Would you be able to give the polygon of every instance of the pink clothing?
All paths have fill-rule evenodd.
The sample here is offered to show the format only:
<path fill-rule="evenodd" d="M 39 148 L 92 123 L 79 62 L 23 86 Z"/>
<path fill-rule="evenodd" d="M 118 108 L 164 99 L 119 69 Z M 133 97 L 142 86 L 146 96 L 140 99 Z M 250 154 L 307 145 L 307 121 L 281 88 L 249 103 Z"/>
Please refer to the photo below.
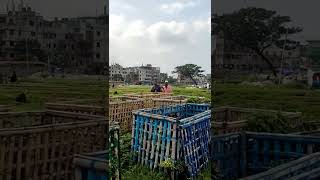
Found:
<path fill-rule="evenodd" d="M 164 93 L 172 93 L 172 87 L 169 85 L 166 86 L 168 87 L 164 86 L 163 87 Z"/>

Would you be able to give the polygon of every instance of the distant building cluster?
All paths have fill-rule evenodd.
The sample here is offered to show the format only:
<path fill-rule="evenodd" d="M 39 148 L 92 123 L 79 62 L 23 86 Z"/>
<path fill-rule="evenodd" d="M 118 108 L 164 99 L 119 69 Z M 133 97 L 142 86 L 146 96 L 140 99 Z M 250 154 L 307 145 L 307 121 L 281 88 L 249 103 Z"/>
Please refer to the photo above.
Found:
<path fill-rule="evenodd" d="M 156 81 L 156 82 L 160 82 L 160 67 L 154 67 L 150 64 L 133 67 L 124 67 L 118 64 L 111 64 L 109 68 L 109 76 L 111 80 L 116 81 L 125 81 L 129 83 L 136 83 L 151 84 Z"/>
<path fill-rule="evenodd" d="M 13 0 L 7 7 L 7 12 L 0 15 L 0 61 L 6 61 L 10 62 L 15 61 L 40 61 L 61 67 L 65 67 L 78 68 L 87 66 L 92 63 L 100 63 L 107 62 L 108 58 L 108 22 L 107 7 L 104 7 L 104 12 L 101 16 L 93 17 L 61 18 L 63 19 L 54 18 L 53 20 L 46 20 L 38 13 L 34 11 L 29 7 L 25 6 L 22 1 L 16 9 L 15 5 Z"/>

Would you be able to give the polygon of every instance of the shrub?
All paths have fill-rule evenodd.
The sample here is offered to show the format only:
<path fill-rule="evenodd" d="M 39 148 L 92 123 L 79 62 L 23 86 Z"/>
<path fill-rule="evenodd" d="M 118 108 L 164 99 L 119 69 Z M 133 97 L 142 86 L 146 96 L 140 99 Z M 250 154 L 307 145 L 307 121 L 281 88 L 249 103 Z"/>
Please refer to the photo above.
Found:
<path fill-rule="evenodd" d="M 249 117 L 248 120 L 247 126 L 247 130 L 255 132 L 259 132 L 278 133 L 289 133 L 294 131 L 294 130 L 291 126 L 290 128 L 290 124 L 289 120 L 279 113 L 278 112 L 275 116 L 264 114 L 253 114 L 255 115 Z"/>

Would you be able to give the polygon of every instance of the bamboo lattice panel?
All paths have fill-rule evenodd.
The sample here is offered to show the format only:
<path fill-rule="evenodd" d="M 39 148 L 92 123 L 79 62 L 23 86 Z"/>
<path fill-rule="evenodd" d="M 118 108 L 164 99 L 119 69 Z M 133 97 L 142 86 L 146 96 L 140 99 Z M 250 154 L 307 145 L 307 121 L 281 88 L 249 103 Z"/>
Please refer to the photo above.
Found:
<path fill-rule="evenodd" d="M 42 124 L 38 124 L 34 126 L 30 123 L 28 127 L 25 123 L 21 127 L 15 119 L 13 128 L 4 128 L 0 129 L 0 180 L 9 180 L 13 179 L 20 180 L 33 180 L 42 179 L 46 180 L 63 179 L 73 179 L 72 160 L 74 154 L 99 151 L 106 148 L 106 136 L 107 122 L 104 117 L 90 116 L 82 116 L 79 114 L 49 111 L 42 113 L 41 118 Z M 5 114 L 3 112 L 0 116 L 5 119 L 6 115 L 12 117 L 12 114 Z M 31 117 L 33 113 L 26 113 Z M 34 116 L 38 118 L 39 115 Z"/>
<path fill-rule="evenodd" d="M 132 117 L 133 119 L 132 111 L 140 109 L 144 108 L 143 107 L 143 101 L 138 99 L 134 99 L 126 97 L 115 97 L 109 99 L 109 120 L 112 122 L 119 122 L 120 124 L 121 131 L 124 132 L 130 131 L 132 126 Z"/>

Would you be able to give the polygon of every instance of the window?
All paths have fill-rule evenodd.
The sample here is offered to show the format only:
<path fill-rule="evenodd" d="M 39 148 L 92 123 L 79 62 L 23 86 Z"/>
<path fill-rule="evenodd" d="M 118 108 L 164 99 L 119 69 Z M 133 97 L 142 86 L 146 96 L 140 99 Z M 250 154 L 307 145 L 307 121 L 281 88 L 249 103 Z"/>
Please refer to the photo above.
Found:
<path fill-rule="evenodd" d="M 98 59 L 100 59 L 100 54 L 98 52 L 96 55 L 97 60 Z"/>
<path fill-rule="evenodd" d="M 10 45 L 11 47 L 14 46 L 14 41 L 10 41 Z"/>
<path fill-rule="evenodd" d="M 97 42 L 96 47 L 100 47 L 100 42 Z"/>
<path fill-rule="evenodd" d="M 101 31 L 97 31 L 97 36 L 100 36 L 101 33 L 99 32 Z"/>
<path fill-rule="evenodd" d="M 37 34 L 35 32 L 31 32 L 31 36 L 35 36 Z"/>
<path fill-rule="evenodd" d="M 22 34 L 21 30 L 19 30 L 18 35 L 21 36 Z"/>
<path fill-rule="evenodd" d="M 56 44 L 53 44 L 53 47 L 56 48 Z"/>
<path fill-rule="evenodd" d="M 47 45 L 49 49 L 50 47 L 51 49 L 51 44 L 50 43 Z"/>
<path fill-rule="evenodd" d="M 72 51 L 74 49 L 74 45 L 72 43 L 71 47 Z"/>
<path fill-rule="evenodd" d="M 14 58 L 14 54 L 11 53 L 10 56 L 10 58 Z"/>

